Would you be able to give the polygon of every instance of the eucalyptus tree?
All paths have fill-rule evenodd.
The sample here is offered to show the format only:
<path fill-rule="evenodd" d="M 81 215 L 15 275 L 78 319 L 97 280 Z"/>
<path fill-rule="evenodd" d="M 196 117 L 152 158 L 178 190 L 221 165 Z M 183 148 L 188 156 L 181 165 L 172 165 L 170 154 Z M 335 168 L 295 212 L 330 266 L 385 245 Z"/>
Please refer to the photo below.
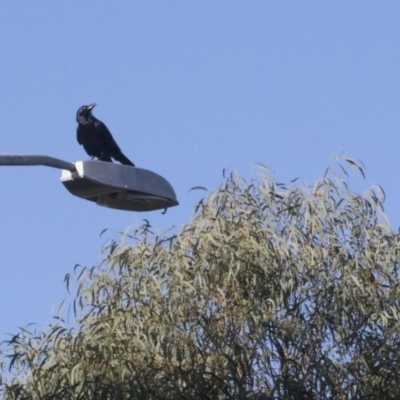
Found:
<path fill-rule="evenodd" d="M 22 330 L 1 346 L 3 375 L 2 394 L 5 399 L 325 399 L 400 399 L 398 376 L 400 370 L 399 313 L 399 233 L 393 231 L 383 210 L 383 191 L 378 185 L 362 194 L 350 192 L 346 166 L 356 167 L 363 174 L 363 168 L 352 159 L 343 157 L 337 174 L 332 167 L 311 187 L 298 180 L 287 186 L 277 182 L 266 168 L 261 168 L 260 176 L 248 183 L 235 173 L 230 174 L 221 186 L 197 204 L 189 223 L 175 233 L 156 236 L 147 224 L 121 240 L 108 243 L 104 262 L 92 268 L 79 268 L 65 279 L 69 290 L 74 292 L 74 300 L 70 306 L 74 316 L 70 322 L 58 317 L 45 331 Z"/>

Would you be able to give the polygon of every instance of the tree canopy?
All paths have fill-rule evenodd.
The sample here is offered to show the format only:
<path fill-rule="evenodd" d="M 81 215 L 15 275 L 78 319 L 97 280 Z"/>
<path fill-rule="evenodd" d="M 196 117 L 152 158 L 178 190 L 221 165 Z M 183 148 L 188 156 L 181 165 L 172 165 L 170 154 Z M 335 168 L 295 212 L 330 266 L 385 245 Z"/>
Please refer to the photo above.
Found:
<path fill-rule="evenodd" d="M 400 237 L 391 228 L 383 210 L 384 192 L 378 185 L 360 195 L 349 190 L 348 167 L 355 167 L 363 174 L 363 168 L 351 158 L 344 158 L 311 187 L 298 180 L 289 185 L 279 184 L 263 166 L 257 178 L 248 183 L 236 173 L 231 173 L 217 190 L 211 193 L 196 206 L 190 222 L 174 233 L 153 234 L 149 225 L 144 225 L 131 234 L 108 244 L 104 261 L 93 268 L 78 267 L 66 279 L 67 288 L 75 293 L 71 308 L 73 315 L 72 322 L 59 317 L 44 331 L 23 329 L 1 346 L 3 375 L 0 392 L 7 399 L 369 399 L 400 399 L 398 376 L 400 370 L 399 269 Z"/>

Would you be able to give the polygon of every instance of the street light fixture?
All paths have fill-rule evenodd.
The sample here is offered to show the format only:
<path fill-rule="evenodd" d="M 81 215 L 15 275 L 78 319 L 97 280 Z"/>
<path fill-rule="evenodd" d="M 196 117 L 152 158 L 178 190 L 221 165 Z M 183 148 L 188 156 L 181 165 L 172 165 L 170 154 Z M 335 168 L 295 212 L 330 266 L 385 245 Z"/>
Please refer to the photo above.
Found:
<path fill-rule="evenodd" d="M 25 155 L 3 154 L 0 158 L 0 166 L 26 166 L 39 165 L 62 169 L 61 181 L 70 193 L 87 200 L 93 201 L 99 205 L 111 208 L 129 211 L 149 211 L 177 206 L 178 202 L 174 190 L 167 180 L 155 173 L 141 168 L 101 161 L 80 161 L 72 163 L 48 156 L 38 155 Z"/>

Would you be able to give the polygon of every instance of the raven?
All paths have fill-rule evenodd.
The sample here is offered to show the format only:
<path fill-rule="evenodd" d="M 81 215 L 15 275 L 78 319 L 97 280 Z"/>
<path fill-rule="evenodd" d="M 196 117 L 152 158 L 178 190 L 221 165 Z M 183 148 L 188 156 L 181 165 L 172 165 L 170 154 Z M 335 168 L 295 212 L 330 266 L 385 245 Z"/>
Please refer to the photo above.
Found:
<path fill-rule="evenodd" d="M 104 123 L 95 118 L 92 114 L 92 109 L 96 106 L 95 102 L 94 104 L 83 106 L 78 109 L 76 118 L 78 123 L 77 134 L 77 140 L 80 145 L 82 145 L 89 156 L 96 157 L 102 161 L 112 162 L 112 158 L 125 165 L 135 166 L 122 152 L 109 130 Z"/>

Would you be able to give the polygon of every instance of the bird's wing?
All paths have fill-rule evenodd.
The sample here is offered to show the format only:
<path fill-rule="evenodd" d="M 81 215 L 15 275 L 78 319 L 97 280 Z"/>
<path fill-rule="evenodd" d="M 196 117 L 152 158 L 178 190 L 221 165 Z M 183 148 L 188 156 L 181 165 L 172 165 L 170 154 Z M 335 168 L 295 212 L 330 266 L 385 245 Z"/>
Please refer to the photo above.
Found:
<path fill-rule="evenodd" d="M 122 164 L 126 165 L 135 166 L 135 164 L 130 161 L 121 151 L 119 152 L 115 152 L 112 156 L 114 159 L 118 161 Z"/>
<path fill-rule="evenodd" d="M 109 151 L 114 152 L 112 151 L 116 151 L 120 152 L 121 150 L 115 141 L 111 133 L 107 127 L 104 123 L 96 119 L 95 123 L 96 131 L 103 136 L 103 137 L 106 141 L 109 147 Z"/>

